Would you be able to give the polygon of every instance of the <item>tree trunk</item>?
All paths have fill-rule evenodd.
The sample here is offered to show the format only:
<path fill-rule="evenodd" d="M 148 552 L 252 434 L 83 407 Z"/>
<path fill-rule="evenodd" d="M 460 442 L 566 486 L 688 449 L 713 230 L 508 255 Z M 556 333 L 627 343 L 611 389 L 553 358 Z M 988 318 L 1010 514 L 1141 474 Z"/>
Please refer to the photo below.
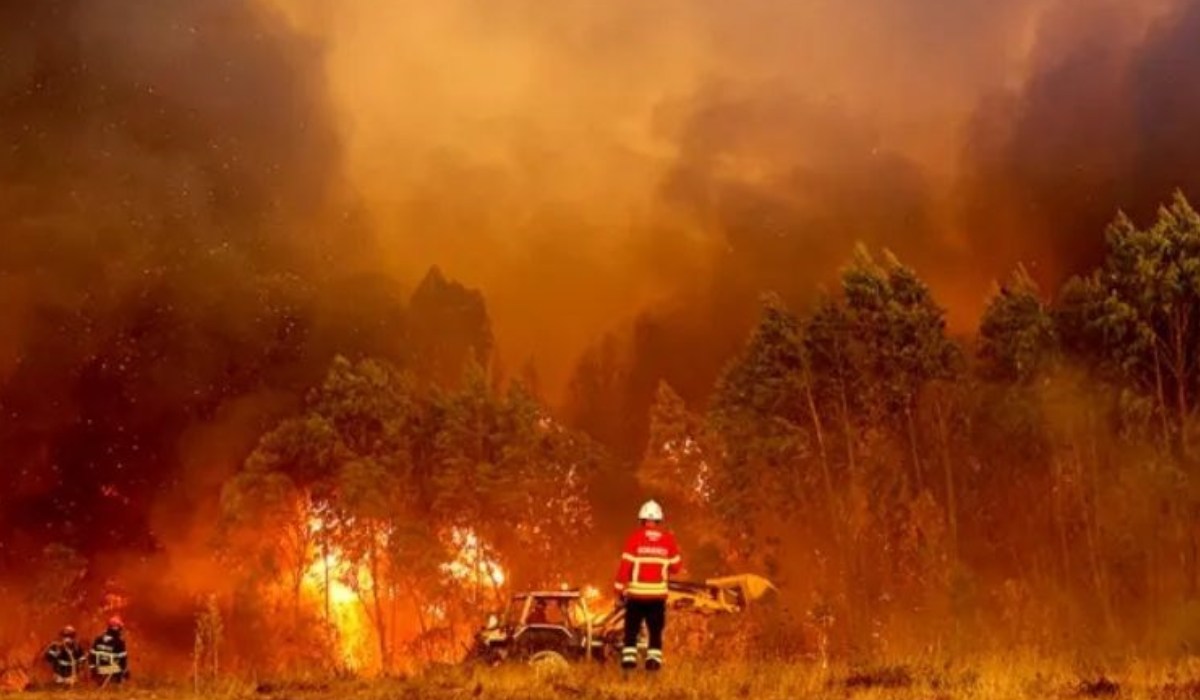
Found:
<path fill-rule="evenodd" d="M 837 381 L 839 394 L 842 424 L 845 441 L 848 474 L 854 475 L 856 462 L 853 440 L 853 432 L 851 426 L 848 401 L 848 395 L 844 374 L 845 368 L 842 361 L 840 344 L 837 344 Z"/>
<path fill-rule="evenodd" d="M 304 581 L 310 564 L 312 552 L 311 537 L 308 533 L 308 525 L 304 522 L 302 531 L 296 531 L 300 538 L 296 547 L 293 574 L 293 599 L 292 622 L 294 627 L 299 626 Z"/>
<path fill-rule="evenodd" d="M 849 539 L 843 532 L 843 525 L 839 515 L 842 509 L 834 486 L 823 427 L 812 390 L 810 378 L 806 378 L 805 396 L 817 443 L 822 472 L 822 478 L 830 523 L 830 530 L 837 553 L 835 561 L 839 570 L 842 585 L 849 600 L 853 601 L 853 590 L 855 579 L 853 572 L 853 565 L 854 554 L 851 550 Z M 853 633 L 857 626 L 856 606 L 852 601 L 847 610 L 847 620 L 849 628 Z M 822 648 L 823 664 L 827 653 L 827 629 L 822 632 L 825 641 Z M 850 437 L 847 431 L 847 444 L 850 445 Z"/>
<path fill-rule="evenodd" d="M 331 588 L 331 577 L 329 559 L 330 555 L 327 536 L 322 535 L 322 559 L 324 586 L 324 599 L 325 617 L 326 623 L 332 625 Z"/>
<path fill-rule="evenodd" d="M 869 618 L 869 598 L 866 581 L 863 573 L 867 568 L 863 563 L 857 542 L 848 529 L 845 542 L 846 558 L 845 575 L 846 573 L 847 625 L 852 644 L 857 644 L 865 634 L 863 620 Z M 855 433 L 850 415 L 849 404 L 849 394 L 846 378 L 846 368 L 840 342 L 835 344 L 837 355 L 837 383 L 840 414 L 844 439 L 848 483 L 853 484 L 858 477 L 855 443 Z"/>
<path fill-rule="evenodd" d="M 1188 459 L 1189 453 L 1186 425 L 1189 412 L 1186 381 L 1186 358 L 1182 344 L 1182 331 L 1176 334 L 1176 355 L 1174 359 L 1176 382 L 1176 402 L 1177 420 L 1179 433 L 1178 442 L 1180 453 L 1184 460 Z"/>
<path fill-rule="evenodd" d="M 1197 537 L 1197 527 L 1194 523 L 1197 517 L 1196 507 L 1189 507 L 1192 517 L 1192 522 L 1187 524 L 1188 542 L 1186 560 L 1186 590 L 1188 599 L 1196 599 L 1200 583 L 1200 544 Z"/>
<path fill-rule="evenodd" d="M 836 542 L 840 548 L 840 522 L 838 516 L 838 508 L 826 446 L 822 422 L 819 415 L 812 391 L 811 384 L 806 377 L 805 394 L 808 409 L 812 423 L 817 444 L 822 473 L 822 478 L 830 522 L 831 532 Z"/>
<path fill-rule="evenodd" d="M 1063 477 L 1063 462 L 1057 456 L 1054 460 L 1054 468 L 1052 488 L 1052 516 L 1057 533 L 1060 551 L 1060 561 L 1064 588 L 1069 594 L 1075 577 L 1068 542 L 1066 516 L 1063 501 L 1064 497 L 1063 488 L 1065 481 Z"/>
<path fill-rule="evenodd" d="M 371 539 L 367 549 L 369 571 L 371 578 L 371 596 L 376 630 L 382 670 L 386 673 L 390 668 L 390 660 L 388 652 L 387 627 L 380 592 L 380 582 L 378 561 L 377 542 L 375 529 L 372 525 L 367 532 Z"/>
<path fill-rule="evenodd" d="M 914 481 L 916 488 L 915 493 L 919 494 L 924 491 L 923 472 L 918 452 L 918 448 L 915 421 L 913 414 L 912 400 L 910 399 L 905 408 L 905 415 L 913 468 L 914 472 Z"/>
<path fill-rule="evenodd" d="M 934 404 L 938 425 L 946 487 L 947 509 L 947 519 L 950 536 L 951 558 L 957 562 L 958 554 L 958 533 L 957 500 L 954 477 L 949 445 L 949 436 L 943 409 L 940 400 L 935 399 Z"/>
<path fill-rule="evenodd" d="M 1170 410 L 1168 406 L 1162 372 L 1162 365 L 1161 354 L 1156 345 L 1153 352 L 1157 402 L 1162 424 L 1162 438 L 1164 450 L 1169 450 L 1171 443 L 1171 432 Z"/>
<path fill-rule="evenodd" d="M 389 583 L 388 590 L 389 626 L 391 637 L 389 641 L 389 647 L 393 650 L 397 649 L 399 620 L 398 609 L 399 594 L 395 583 Z"/>
<path fill-rule="evenodd" d="M 1085 458 L 1081 450 L 1076 450 L 1081 472 L 1087 471 L 1087 482 L 1091 492 L 1090 497 L 1086 499 L 1084 515 L 1087 541 L 1094 585 L 1106 628 L 1110 633 L 1115 632 L 1115 619 L 1113 614 L 1106 572 L 1100 548 L 1101 540 L 1099 521 L 1099 457 L 1091 411 L 1086 416 L 1088 435 L 1089 456 Z"/>

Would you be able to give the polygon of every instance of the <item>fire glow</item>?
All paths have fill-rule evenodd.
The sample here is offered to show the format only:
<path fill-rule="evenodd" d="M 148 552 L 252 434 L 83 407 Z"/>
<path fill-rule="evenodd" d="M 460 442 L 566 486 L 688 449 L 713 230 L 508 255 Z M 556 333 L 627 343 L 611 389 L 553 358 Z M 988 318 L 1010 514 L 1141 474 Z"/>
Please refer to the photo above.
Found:
<path fill-rule="evenodd" d="M 316 554 L 304 577 L 304 586 L 309 598 L 323 609 L 323 617 L 335 639 L 342 665 L 348 670 L 359 671 L 374 665 L 370 655 L 373 649 L 371 626 L 365 606 L 353 583 L 361 588 L 361 584 L 373 585 L 368 571 L 345 560 L 339 548 L 327 544 L 325 555 Z M 323 520 L 315 516 L 309 522 L 310 531 L 318 537 L 327 527 Z"/>
<path fill-rule="evenodd" d="M 442 565 L 442 570 L 456 580 L 470 585 L 487 586 L 498 589 L 506 583 L 506 575 L 500 564 L 488 555 L 489 547 L 480 538 L 474 530 L 466 528 L 454 528 L 450 531 L 449 538 L 453 559 Z"/>
<path fill-rule="evenodd" d="M 328 627 L 338 651 L 340 664 L 347 670 L 358 672 L 374 671 L 384 667 L 379 655 L 376 629 L 372 622 L 368 601 L 377 583 L 366 566 L 350 561 L 336 544 L 324 539 L 327 525 L 319 516 L 312 516 L 308 522 L 313 538 L 313 552 L 303 582 L 306 597 Z M 499 563 L 490 556 L 490 548 L 471 528 L 454 528 L 446 534 L 444 541 L 449 559 L 439 566 L 440 573 L 466 591 L 477 596 L 482 591 L 499 592 L 507 580 L 507 575 Z M 444 605 L 438 604 L 424 608 L 428 618 L 436 623 L 443 623 L 447 617 Z"/>

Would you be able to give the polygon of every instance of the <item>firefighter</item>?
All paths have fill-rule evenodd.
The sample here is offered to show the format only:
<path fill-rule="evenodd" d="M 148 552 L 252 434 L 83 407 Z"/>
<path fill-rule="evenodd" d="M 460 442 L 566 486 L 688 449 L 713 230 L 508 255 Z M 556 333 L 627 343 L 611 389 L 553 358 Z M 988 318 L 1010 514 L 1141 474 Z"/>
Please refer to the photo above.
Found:
<path fill-rule="evenodd" d="M 124 626 L 120 617 L 114 616 L 108 622 L 106 631 L 93 642 L 90 654 L 90 663 L 93 679 L 102 686 L 112 683 L 121 683 L 129 678 L 127 650 L 123 634 Z"/>
<path fill-rule="evenodd" d="M 538 624 L 539 625 L 548 624 L 549 621 L 547 611 L 547 605 L 545 600 L 537 600 L 530 612 L 526 623 L 532 625 Z"/>
<path fill-rule="evenodd" d="M 614 586 L 625 607 L 625 621 L 621 665 L 624 670 L 635 669 L 639 663 L 637 643 L 643 623 L 647 627 L 649 640 L 645 663 L 647 671 L 658 671 L 663 665 L 662 639 L 665 623 L 669 576 L 680 574 L 682 560 L 674 535 L 662 527 L 663 511 L 658 503 L 652 500 L 645 503 L 639 511 L 640 528 L 627 539 Z"/>
<path fill-rule="evenodd" d="M 84 650 L 78 642 L 75 628 L 69 625 L 63 628 L 60 632 L 59 638 L 49 645 L 44 655 L 45 660 L 50 666 L 54 676 L 54 684 L 62 686 L 72 686 L 77 682 L 86 660 Z"/>

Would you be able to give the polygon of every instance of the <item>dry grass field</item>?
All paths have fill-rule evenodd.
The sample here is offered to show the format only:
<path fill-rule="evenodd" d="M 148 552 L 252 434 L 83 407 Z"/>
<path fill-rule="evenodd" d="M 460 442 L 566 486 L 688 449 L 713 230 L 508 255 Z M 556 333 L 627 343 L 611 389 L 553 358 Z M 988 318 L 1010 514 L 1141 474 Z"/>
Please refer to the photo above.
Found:
<path fill-rule="evenodd" d="M 475 670 L 453 667 L 433 669 L 408 677 L 380 680 L 297 680 L 282 682 L 231 682 L 201 690 L 198 696 L 226 700 L 360 700 L 474 699 L 517 700 L 540 698 L 576 698 L 582 700 L 681 700 L 722 699 L 783 700 L 792 698 L 886 700 L 1008 700 L 1054 698 L 1144 698 L 1158 700 L 1200 699 L 1200 660 L 1169 663 L 1132 662 L 1113 665 L 1102 671 L 1083 664 L 1014 658 L 958 665 L 909 664 L 852 669 L 780 664 L 689 663 L 678 665 L 653 678 L 640 673 L 624 676 L 616 668 L 578 666 L 559 672 L 537 672 L 525 667 Z M 197 697 L 194 687 L 164 683 L 134 684 L 118 690 L 32 691 L 18 695 L 22 698 L 96 697 L 117 695 L 134 700 L 182 700 Z"/>

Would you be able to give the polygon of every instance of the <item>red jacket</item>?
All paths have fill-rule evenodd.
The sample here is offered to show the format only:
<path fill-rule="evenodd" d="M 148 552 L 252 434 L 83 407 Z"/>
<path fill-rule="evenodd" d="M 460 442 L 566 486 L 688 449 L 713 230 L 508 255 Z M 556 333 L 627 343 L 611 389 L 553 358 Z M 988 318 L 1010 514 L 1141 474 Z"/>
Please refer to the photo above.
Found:
<path fill-rule="evenodd" d="M 679 549 L 673 534 L 653 524 L 647 524 L 632 534 L 626 542 L 615 582 L 616 591 L 627 597 L 643 599 L 667 599 L 669 576 L 678 574 L 681 570 L 682 560 Z"/>

